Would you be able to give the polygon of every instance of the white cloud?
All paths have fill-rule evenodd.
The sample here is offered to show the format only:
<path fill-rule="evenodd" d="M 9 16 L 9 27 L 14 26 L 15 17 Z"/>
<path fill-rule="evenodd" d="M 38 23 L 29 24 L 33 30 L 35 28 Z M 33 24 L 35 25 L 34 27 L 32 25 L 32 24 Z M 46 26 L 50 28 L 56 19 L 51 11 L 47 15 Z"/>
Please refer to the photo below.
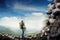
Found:
<path fill-rule="evenodd" d="M 4 18 L 0 18 L 0 25 L 10 28 L 11 30 L 15 30 L 18 29 L 19 25 L 20 24 L 18 24 L 20 20 L 19 21 L 18 17 L 2 17 Z"/>
<path fill-rule="evenodd" d="M 54 0 L 46 0 L 50 2 Z"/>
<path fill-rule="evenodd" d="M 28 14 L 31 16 L 29 16 L 25 15 L 27 16 L 23 18 L 26 28 L 26 30 L 31 31 L 29 32 L 34 31 L 39 31 L 46 25 L 44 24 L 45 16 L 44 15 L 40 13 L 41 14 L 37 13 Z M 8 27 L 12 30 L 18 30 L 19 28 L 19 22 L 23 19 L 16 17 L 3 17 L 1 18 L 0 19 L 0 25 L 7 27 Z M 40 16 L 39 17 L 39 15 L 40 15 Z"/>
<path fill-rule="evenodd" d="M 32 14 L 32 15 L 39 16 L 43 16 L 43 13 L 39 13 L 35 12 L 33 13 Z"/>
<path fill-rule="evenodd" d="M 45 20 L 46 19 L 44 15 L 41 13 L 35 13 L 37 12 L 33 13 L 25 16 L 27 17 L 24 19 L 25 25 L 27 25 L 27 29 L 31 31 L 35 30 L 38 31 L 42 30 L 42 29 L 45 25 L 44 19 Z"/>
<path fill-rule="evenodd" d="M 15 10 L 19 10 L 30 11 L 46 11 L 43 9 L 41 10 L 41 7 L 36 7 L 24 5 L 17 3 L 16 2 L 13 6 L 13 9 Z"/>

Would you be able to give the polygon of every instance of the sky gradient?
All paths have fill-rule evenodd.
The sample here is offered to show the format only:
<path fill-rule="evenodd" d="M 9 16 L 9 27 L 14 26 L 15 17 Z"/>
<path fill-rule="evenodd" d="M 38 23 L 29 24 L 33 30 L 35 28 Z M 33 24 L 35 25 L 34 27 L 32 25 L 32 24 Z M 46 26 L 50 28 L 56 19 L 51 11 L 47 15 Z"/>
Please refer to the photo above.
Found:
<path fill-rule="evenodd" d="M 46 25 L 44 24 L 43 26 L 44 21 L 46 18 L 45 19 L 46 10 L 48 3 L 51 3 L 53 1 L 51 0 L 0 0 L 0 25 L 3 26 L 8 27 L 12 30 L 14 31 L 14 30 L 18 30 L 19 28 L 19 23 L 22 19 L 24 22 L 26 27 L 26 31 L 27 29 L 30 33 L 31 31 L 34 32 L 40 32 L 38 31 L 42 30 L 42 28 Z M 13 29 L 13 28 L 14 28 L 15 29 Z"/>
<path fill-rule="evenodd" d="M 43 12 L 44 14 L 46 7 L 47 9 L 47 6 L 49 2 L 48 0 L 0 0 L 0 17 L 7 16 L 24 16 L 24 15 L 29 13 L 30 14 L 33 12 Z M 1 13 L 2 13 L 2 14 L 1 15 Z"/>

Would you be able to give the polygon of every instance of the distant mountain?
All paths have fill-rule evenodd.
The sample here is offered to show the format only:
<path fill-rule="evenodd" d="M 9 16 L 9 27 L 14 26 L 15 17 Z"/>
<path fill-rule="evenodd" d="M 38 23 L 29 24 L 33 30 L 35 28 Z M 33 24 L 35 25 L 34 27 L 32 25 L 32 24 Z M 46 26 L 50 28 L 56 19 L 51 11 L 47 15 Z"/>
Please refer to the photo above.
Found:
<path fill-rule="evenodd" d="M 20 33 L 18 31 L 16 32 L 16 31 L 12 31 L 12 30 L 10 30 L 10 29 L 3 26 L 0 26 L 0 33 L 7 33 L 7 34 L 11 34 L 16 36 L 20 35 Z M 18 33 L 17 32 L 18 32 Z"/>
<path fill-rule="evenodd" d="M 13 32 L 9 29 L 3 26 L 0 26 L 0 33 L 10 33 Z"/>

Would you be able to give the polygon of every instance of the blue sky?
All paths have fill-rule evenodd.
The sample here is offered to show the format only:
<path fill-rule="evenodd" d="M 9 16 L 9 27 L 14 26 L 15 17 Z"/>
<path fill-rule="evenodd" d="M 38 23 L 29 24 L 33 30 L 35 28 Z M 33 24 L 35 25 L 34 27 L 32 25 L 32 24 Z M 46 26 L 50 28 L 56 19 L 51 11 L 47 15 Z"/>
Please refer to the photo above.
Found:
<path fill-rule="evenodd" d="M 48 0 L 0 0 L 0 17 L 3 17 L 3 16 L 24 16 L 25 14 L 28 14 L 28 13 L 31 14 L 32 12 L 42 12 L 45 13 L 45 11 L 49 2 Z M 16 4 L 16 6 L 21 6 L 21 8 L 20 7 L 16 9 L 13 9 L 15 4 Z M 24 6 L 25 6 L 25 8 L 27 8 L 27 10 L 24 10 Z M 29 9 L 30 7 L 31 9 Z M 17 4 L 18 4 L 18 5 Z M 23 7 L 22 7 L 23 6 Z M 20 9 L 19 8 L 20 8 Z M 22 9 L 21 9 L 22 8 Z M 35 9 L 35 10 L 34 10 Z"/>
<path fill-rule="evenodd" d="M 28 30 L 30 32 L 39 32 L 41 30 L 43 30 L 41 29 L 45 26 L 44 21 L 46 18 L 45 19 L 46 10 L 48 3 L 51 3 L 53 1 L 51 0 L 0 0 L 0 25 L 3 26 L 7 27 L 14 31 L 19 29 L 19 22 L 23 19 L 26 26 L 26 30 Z M 43 24 L 44 24 L 44 25 L 43 26 Z M 13 30 L 13 28 L 14 28 L 14 29 Z M 35 29 L 36 29 L 36 30 L 35 31 Z"/>

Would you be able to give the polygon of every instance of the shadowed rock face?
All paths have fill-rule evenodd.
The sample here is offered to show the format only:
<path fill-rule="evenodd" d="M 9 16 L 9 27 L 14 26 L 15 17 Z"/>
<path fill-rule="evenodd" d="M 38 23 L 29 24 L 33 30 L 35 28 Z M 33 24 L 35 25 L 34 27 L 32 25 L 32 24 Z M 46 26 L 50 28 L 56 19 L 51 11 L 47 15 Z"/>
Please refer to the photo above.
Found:
<path fill-rule="evenodd" d="M 50 32 L 46 34 L 51 36 L 53 36 L 51 37 L 58 36 L 60 33 L 60 9 L 53 9 L 50 14 L 49 12 L 47 15 L 49 14 L 50 15 L 50 19 L 48 16 L 48 20 L 46 24 L 48 24 L 46 26 L 48 27 Z M 53 23 L 53 21 L 54 21 L 54 22 Z"/>
<path fill-rule="evenodd" d="M 60 11 L 55 11 L 57 12 L 53 13 L 54 16 L 60 16 Z"/>
<path fill-rule="evenodd" d="M 55 0 L 55 2 L 58 2 L 56 3 L 60 2 L 60 0 Z"/>
<path fill-rule="evenodd" d="M 52 37 L 60 35 L 60 0 L 54 0 L 55 3 L 54 3 L 54 5 L 53 4 L 51 4 L 48 6 L 47 14 L 48 18 L 46 24 L 47 24 L 46 27 L 48 27 L 49 30 L 48 31 L 46 30 L 47 35 L 51 36 Z M 54 6 L 54 5 L 56 5 Z M 52 6 L 53 5 L 53 6 Z M 54 7 L 55 7 L 55 8 Z M 53 9 L 54 8 L 54 9 Z"/>

